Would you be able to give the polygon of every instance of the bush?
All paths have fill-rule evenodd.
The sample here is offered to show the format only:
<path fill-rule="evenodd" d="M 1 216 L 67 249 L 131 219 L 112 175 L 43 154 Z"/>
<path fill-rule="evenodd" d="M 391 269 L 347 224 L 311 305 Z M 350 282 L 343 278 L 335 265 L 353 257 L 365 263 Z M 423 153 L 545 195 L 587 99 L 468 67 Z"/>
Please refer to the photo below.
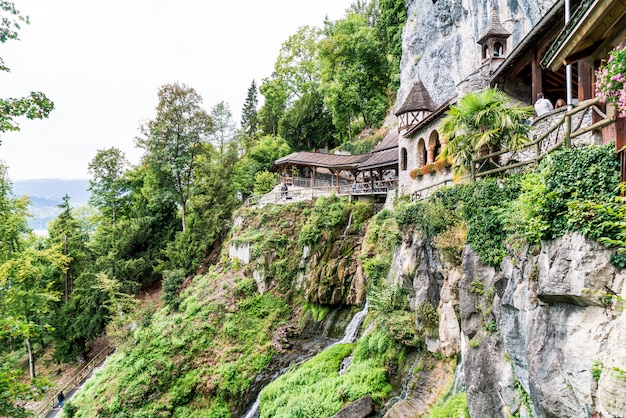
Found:
<path fill-rule="evenodd" d="M 269 192 L 273 189 L 276 184 L 276 174 L 265 170 L 266 171 L 261 171 L 255 174 L 254 181 L 254 186 L 253 193 L 256 195 L 261 195 Z"/>
<path fill-rule="evenodd" d="M 173 310 L 177 310 L 180 304 L 179 294 L 183 283 L 185 279 L 185 272 L 181 269 L 174 270 L 169 270 L 163 271 L 162 288 L 162 298 L 166 304 Z"/>

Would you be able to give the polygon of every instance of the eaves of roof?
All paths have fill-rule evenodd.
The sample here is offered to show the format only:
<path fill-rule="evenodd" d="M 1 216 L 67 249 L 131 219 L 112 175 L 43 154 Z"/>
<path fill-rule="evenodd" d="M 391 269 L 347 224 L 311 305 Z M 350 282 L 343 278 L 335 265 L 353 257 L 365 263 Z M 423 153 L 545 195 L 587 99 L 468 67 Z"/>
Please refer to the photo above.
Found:
<path fill-rule="evenodd" d="M 328 154 L 302 151 L 290 154 L 275 161 L 274 166 L 289 165 L 314 166 L 335 169 L 357 169 L 360 162 L 366 160 L 371 154 L 344 155 L 336 154 Z"/>
<path fill-rule="evenodd" d="M 626 0 L 584 0 L 571 17 L 570 21 L 565 26 L 544 56 L 540 64 L 544 68 L 548 68 L 553 71 L 564 65 L 593 54 L 604 41 L 614 36 L 624 36 L 625 31 L 623 25 L 626 18 Z"/>

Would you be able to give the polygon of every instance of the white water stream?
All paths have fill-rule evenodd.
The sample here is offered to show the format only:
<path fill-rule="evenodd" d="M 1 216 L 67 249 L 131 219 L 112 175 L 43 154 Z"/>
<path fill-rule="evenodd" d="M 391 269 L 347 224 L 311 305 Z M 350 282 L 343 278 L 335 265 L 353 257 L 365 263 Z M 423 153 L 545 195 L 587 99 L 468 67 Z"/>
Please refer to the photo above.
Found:
<path fill-rule="evenodd" d="M 346 328 L 342 339 L 329 345 L 320 351 L 322 352 L 338 344 L 348 344 L 354 342 L 358 334 L 358 332 L 368 312 L 369 305 L 367 299 L 362 310 L 356 313 Z M 254 403 L 242 418 L 258 418 L 258 409 L 260 402 L 260 398 L 261 390 Z M 289 370 L 294 370 L 294 367 L 290 366 L 282 370 L 273 377 L 272 381 Z M 296 365 L 297 366 L 307 360 L 306 359 Z"/>

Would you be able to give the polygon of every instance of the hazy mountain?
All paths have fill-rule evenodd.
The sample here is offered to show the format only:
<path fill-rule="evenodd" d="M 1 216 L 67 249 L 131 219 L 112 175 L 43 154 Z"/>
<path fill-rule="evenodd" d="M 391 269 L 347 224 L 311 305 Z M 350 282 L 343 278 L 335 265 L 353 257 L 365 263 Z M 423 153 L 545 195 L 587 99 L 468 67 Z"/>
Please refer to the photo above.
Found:
<path fill-rule="evenodd" d="M 42 233 L 46 231 L 48 222 L 56 218 L 62 210 L 57 206 L 62 203 L 63 197 L 67 194 L 70 198 L 70 205 L 73 207 L 79 207 L 87 204 L 90 194 L 88 190 L 89 184 L 89 180 L 77 179 L 73 180 L 51 179 L 36 179 L 34 180 L 19 180 L 13 181 L 13 192 L 15 196 L 20 197 L 26 195 L 30 198 L 31 204 L 30 211 L 33 217 L 29 222 L 29 226 L 38 233 Z"/>

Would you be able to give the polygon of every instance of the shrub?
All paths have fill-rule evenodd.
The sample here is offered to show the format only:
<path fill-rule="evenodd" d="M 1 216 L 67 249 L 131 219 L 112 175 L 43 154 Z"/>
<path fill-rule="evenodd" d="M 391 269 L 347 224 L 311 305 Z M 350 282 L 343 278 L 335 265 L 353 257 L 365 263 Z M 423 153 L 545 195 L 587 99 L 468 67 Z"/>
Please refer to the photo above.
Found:
<path fill-rule="evenodd" d="M 424 175 L 433 173 L 437 172 L 436 171 L 434 164 L 426 164 L 419 169 L 423 176 Z"/>
<path fill-rule="evenodd" d="M 255 174 L 254 181 L 254 187 L 253 192 L 255 195 L 259 195 L 264 194 L 269 192 L 273 189 L 276 184 L 276 174 L 265 170 L 259 172 Z"/>
<path fill-rule="evenodd" d="M 179 294 L 183 283 L 185 279 L 185 272 L 181 269 L 174 270 L 169 270 L 163 271 L 162 288 L 162 298 L 166 304 L 174 310 L 177 310 L 180 304 Z"/>
<path fill-rule="evenodd" d="M 435 237 L 433 241 L 435 246 L 440 252 L 442 257 L 445 261 L 455 265 L 461 265 L 461 255 L 465 244 L 467 233 L 467 225 L 462 221 L 461 223 L 452 225 Z"/>
<path fill-rule="evenodd" d="M 469 410 L 468 408 L 466 394 L 465 392 L 460 392 L 450 398 L 443 404 L 435 406 L 430 412 L 428 416 L 431 418 L 446 418 L 450 417 L 461 418 L 470 418 Z"/>

